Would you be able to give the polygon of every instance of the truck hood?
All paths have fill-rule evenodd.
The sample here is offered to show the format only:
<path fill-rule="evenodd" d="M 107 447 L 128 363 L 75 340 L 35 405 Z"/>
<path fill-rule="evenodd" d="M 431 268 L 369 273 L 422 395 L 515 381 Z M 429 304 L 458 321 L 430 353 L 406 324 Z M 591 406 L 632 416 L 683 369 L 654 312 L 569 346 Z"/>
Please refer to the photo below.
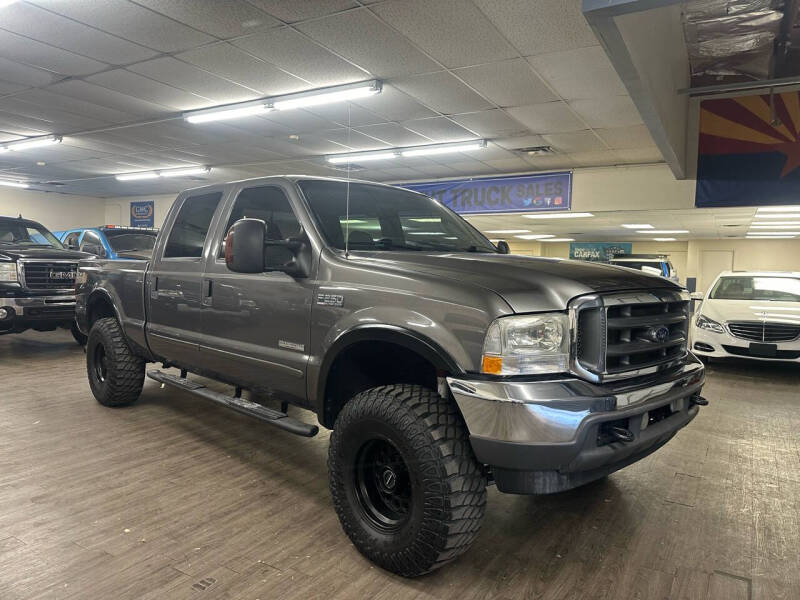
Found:
<path fill-rule="evenodd" d="M 13 261 L 24 258 L 52 260 L 80 260 L 92 256 L 84 252 L 64 249 L 24 247 L 18 246 L 6 246 L 0 243 L 0 260 L 9 260 Z"/>
<path fill-rule="evenodd" d="M 511 255 L 468 253 L 377 252 L 352 252 L 349 258 L 370 263 L 381 268 L 409 272 L 417 271 L 490 289 L 499 295 L 518 313 L 553 310 L 564 310 L 571 299 L 578 296 L 598 292 L 610 292 L 649 289 L 668 289 L 677 290 L 682 288 L 665 278 L 622 267 L 572 260 Z"/>
<path fill-rule="evenodd" d="M 764 321 L 794 324 L 800 324 L 800 302 L 789 302 L 715 299 L 705 299 L 700 307 L 699 313 L 721 323 L 732 321 Z"/>

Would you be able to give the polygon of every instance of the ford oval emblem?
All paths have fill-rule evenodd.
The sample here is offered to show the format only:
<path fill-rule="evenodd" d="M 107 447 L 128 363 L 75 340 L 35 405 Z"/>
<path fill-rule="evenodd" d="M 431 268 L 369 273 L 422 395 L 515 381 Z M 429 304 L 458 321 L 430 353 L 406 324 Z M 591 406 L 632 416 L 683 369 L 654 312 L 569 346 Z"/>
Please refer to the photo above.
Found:
<path fill-rule="evenodd" d="M 662 343 L 666 341 L 669 335 L 669 329 L 665 326 L 659 326 L 657 327 L 651 327 L 647 333 L 647 337 L 652 341 L 658 343 Z"/>

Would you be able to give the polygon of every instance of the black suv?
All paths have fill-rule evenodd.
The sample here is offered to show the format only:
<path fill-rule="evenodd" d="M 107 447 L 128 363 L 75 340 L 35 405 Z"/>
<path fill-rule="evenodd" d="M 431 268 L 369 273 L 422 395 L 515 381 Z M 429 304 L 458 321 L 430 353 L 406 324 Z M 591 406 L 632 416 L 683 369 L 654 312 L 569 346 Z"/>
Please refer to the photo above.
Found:
<path fill-rule="evenodd" d="M 65 249 L 52 233 L 39 223 L 22 218 L 0 217 L 0 334 L 19 333 L 29 329 L 40 331 L 52 331 L 58 327 L 69 328 L 79 343 L 85 343 L 85 338 L 74 325 L 75 292 L 74 287 L 78 261 L 91 255 L 84 253 Z"/>

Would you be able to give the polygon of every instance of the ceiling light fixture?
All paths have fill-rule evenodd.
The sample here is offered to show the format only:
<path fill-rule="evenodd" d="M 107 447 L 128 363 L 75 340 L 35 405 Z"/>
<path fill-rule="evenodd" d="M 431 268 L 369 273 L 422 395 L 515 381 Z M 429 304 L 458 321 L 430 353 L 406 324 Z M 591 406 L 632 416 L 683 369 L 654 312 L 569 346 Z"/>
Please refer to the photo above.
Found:
<path fill-rule="evenodd" d="M 797 224 L 787 225 L 770 224 L 758 225 L 751 225 L 749 229 L 800 229 L 800 223 Z"/>
<path fill-rule="evenodd" d="M 211 172 L 211 168 L 203 166 L 190 167 L 158 170 L 119 174 L 114 177 L 119 181 L 131 181 L 151 179 L 177 177 L 186 177 L 196 175 L 207 174 Z"/>
<path fill-rule="evenodd" d="M 12 142 L 3 143 L 2 151 L 22 151 L 26 150 L 60 143 L 62 140 L 61 136 L 50 135 L 46 136 L 25 139 Z"/>
<path fill-rule="evenodd" d="M 515 235 L 514 237 L 519 239 L 528 240 L 539 240 L 551 238 L 555 238 L 555 236 L 550 234 L 528 234 L 524 235 Z"/>
<path fill-rule="evenodd" d="M 575 241 L 575 238 L 568 238 L 564 237 L 566 238 L 557 238 L 543 239 L 540 241 L 545 242 L 570 242 Z"/>
<path fill-rule="evenodd" d="M 657 237 L 652 239 L 655 241 L 664 242 L 674 241 L 677 241 L 677 238 L 671 237 Z"/>
<path fill-rule="evenodd" d="M 745 239 L 794 239 L 798 236 L 794 235 L 747 235 Z"/>
<path fill-rule="evenodd" d="M 17 182 L 2 180 L 0 180 L 0 186 L 12 187 L 17 188 L 29 188 L 29 184 L 21 182 Z"/>
<path fill-rule="evenodd" d="M 330 155 L 326 157 L 326 161 L 332 164 L 355 163 L 378 160 L 391 159 L 402 157 L 409 157 L 433 155 L 482 149 L 486 147 L 486 140 L 481 139 L 467 142 L 429 145 L 399 148 L 390 150 Z"/>
<path fill-rule="evenodd" d="M 800 218 L 800 213 L 792 212 L 783 212 L 779 213 L 757 213 L 754 217 L 754 219 L 785 219 Z"/>
<path fill-rule="evenodd" d="M 587 212 L 565 212 L 563 213 L 528 214 L 522 216 L 526 218 L 531 219 L 554 219 L 577 218 L 583 218 L 594 217 L 593 213 Z"/>
<path fill-rule="evenodd" d="M 355 154 L 328 156 L 327 161 L 332 164 L 342 164 L 350 162 L 372 161 L 396 158 L 397 157 L 397 153 L 393 151 L 388 151 L 384 152 L 378 152 Z"/>
<path fill-rule="evenodd" d="M 637 233 L 644 234 L 685 234 L 690 232 L 687 230 L 659 230 L 653 229 L 651 230 L 645 230 L 637 231 Z"/>
<path fill-rule="evenodd" d="M 496 234 L 515 234 L 528 233 L 531 231 L 528 229 L 503 229 L 499 230 L 486 230 L 485 233 Z"/>
<path fill-rule="evenodd" d="M 772 222 L 766 221 L 755 221 L 750 224 L 750 226 L 757 226 L 761 225 L 773 227 L 773 226 L 786 225 L 800 225 L 800 220 L 792 220 L 788 221 L 776 221 Z"/>
<path fill-rule="evenodd" d="M 758 213 L 783 212 L 800 211 L 800 206 L 791 206 L 787 205 L 785 206 L 772 206 L 758 207 L 757 211 Z"/>
<path fill-rule="evenodd" d="M 622 224 L 622 227 L 628 229 L 654 229 L 653 225 L 647 224 Z"/>
<path fill-rule="evenodd" d="M 752 231 L 748 231 L 746 235 L 751 237 L 768 236 L 783 236 L 792 237 L 800 234 L 800 231 L 760 231 L 756 232 Z"/>
<path fill-rule="evenodd" d="M 317 89 L 293 94 L 269 97 L 251 101 L 225 105 L 193 111 L 186 112 L 182 115 L 186 121 L 196 124 L 222 120 L 234 119 L 263 114 L 273 111 L 287 110 L 328 104 L 370 96 L 381 92 L 382 84 L 378 79 L 369 81 Z"/>

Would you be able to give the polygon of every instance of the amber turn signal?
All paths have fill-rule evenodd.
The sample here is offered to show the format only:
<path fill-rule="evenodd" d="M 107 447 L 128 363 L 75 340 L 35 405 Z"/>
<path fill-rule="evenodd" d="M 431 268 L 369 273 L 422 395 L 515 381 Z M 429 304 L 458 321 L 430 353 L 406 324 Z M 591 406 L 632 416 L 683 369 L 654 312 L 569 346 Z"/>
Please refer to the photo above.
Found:
<path fill-rule="evenodd" d="M 484 355 L 482 361 L 482 372 L 489 374 L 500 374 L 502 371 L 502 357 Z"/>

